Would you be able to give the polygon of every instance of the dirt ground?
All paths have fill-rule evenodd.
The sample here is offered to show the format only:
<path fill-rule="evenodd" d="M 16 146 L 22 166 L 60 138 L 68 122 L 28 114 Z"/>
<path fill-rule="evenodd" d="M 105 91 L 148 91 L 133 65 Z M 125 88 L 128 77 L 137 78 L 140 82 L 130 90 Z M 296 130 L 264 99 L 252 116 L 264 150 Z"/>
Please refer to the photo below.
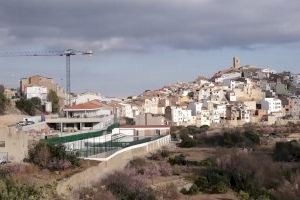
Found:
<path fill-rule="evenodd" d="M 16 114 L 8 114 L 6 115 L 0 115 L 0 127 L 2 126 L 6 127 L 5 126 L 15 125 L 18 122 L 23 120 L 24 117 L 26 117 L 26 115 Z"/>
<path fill-rule="evenodd" d="M 22 182 L 26 182 L 28 184 L 32 184 L 36 185 L 40 187 L 43 187 L 49 190 L 47 193 L 49 194 L 51 193 L 55 193 L 56 189 L 56 183 L 60 180 L 62 180 L 75 174 L 83 171 L 91 167 L 99 164 L 99 162 L 95 161 L 81 160 L 80 163 L 80 167 L 67 169 L 62 171 L 53 171 L 45 170 L 47 169 L 42 170 L 37 166 L 27 163 L 24 164 L 23 171 L 22 169 L 20 173 L 14 175 L 16 179 L 17 179 Z M 51 191 L 51 186 L 53 186 L 52 190 Z"/>
<path fill-rule="evenodd" d="M 170 152 L 171 156 L 182 154 L 185 155 L 188 160 L 199 161 L 203 160 L 214 155 L 219 151 L 215 148 L 181 148 L 177 147 L 174 143 L 167 148 Z M 153 179 L 152 182 L 152 187 L 158 187 L 169 184 L 175 184 L 179 192 L 183 187 L 190 187 L 193 183 L 185 177 L 189 175 L 187 174 L 183 174 L 179 176 L 173 176 L 175 175 L 165 177 L 161 177 L 161 176 Z M 223 194 L 209 194 L 199 193 L 196 195 L 184 195 L 180 193 L 180 195 L 179 199 L 182 200 L 239 200 L 233 191 L 228 191 L 227 193 Z"/>

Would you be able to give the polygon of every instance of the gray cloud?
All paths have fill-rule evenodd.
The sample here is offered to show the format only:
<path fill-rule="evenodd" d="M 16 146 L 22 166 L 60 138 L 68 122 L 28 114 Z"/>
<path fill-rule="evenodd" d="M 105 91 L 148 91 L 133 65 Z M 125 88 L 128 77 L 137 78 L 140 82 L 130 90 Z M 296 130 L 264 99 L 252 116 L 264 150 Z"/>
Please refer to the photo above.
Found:
<path fill-rule="evenodd" d="M 298 21 L 300 17 L 300 0 L 262 0 L 258 1 L 220 0 L 153 0 L 149 1 L 143 0 L 84 0 L 53 0 L 49 1 L 31 0 L 21 1 L 15 0 L 1 1 L 0 14 L 0 35 L 2 39 L 0 46 L 36 45 L 48 48 L 90 48 L 102 51 L 115 50 L 128 50 L 139 51 L 159 47 L 181 49 L 216 49 L 226 47 L 235 47 L 250 48 L 257 45 L 282 44 L 300 41 L 300 25 Z"/>

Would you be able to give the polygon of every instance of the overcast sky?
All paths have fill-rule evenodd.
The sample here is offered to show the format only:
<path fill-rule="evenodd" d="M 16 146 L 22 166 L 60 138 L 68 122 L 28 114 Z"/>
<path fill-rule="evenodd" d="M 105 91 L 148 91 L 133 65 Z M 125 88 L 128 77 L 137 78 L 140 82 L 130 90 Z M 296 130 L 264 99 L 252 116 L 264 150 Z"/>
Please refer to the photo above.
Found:
<path fill-rule="evenodd" d="M 194 80 L 199 74 L 209 76 L 216 71 L 231 65 L 232 56 L 240 56 L 242 64 L 251 64 L 260 67 L 271 66 L 278 71 L 289 70 L 299 74 L 300 44 L 300 0 L 294 0 L 178 0 L 50 0 L 0 0 L 0 54 L 4 52 L 13 52 L 59 50 L 70 48 L 81 50 L 90 49 L 94 51 L 94 57 L 75 56 L 71 58 L 72 78 L 72 90 L 78 92 L 90 90 L 100 92 L 106 95 L 117 96 L 138 94 L 146 89 L 154 89 L 178 81 Z M 28 75 L 37 74 L 53 77 L 61 85 L 65 85 L 65 57 L 0 57 L 0 82 L 10 87 L 18 86 L 19 79 Z"/>

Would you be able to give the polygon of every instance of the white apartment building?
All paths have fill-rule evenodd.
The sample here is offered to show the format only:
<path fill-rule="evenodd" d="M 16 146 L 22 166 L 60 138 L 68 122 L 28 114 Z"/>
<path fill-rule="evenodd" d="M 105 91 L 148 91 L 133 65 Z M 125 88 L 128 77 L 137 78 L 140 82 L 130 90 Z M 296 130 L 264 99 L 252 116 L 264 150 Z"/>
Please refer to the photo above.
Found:
<path fill-rule="evenodd" d="M 32 99 L 30 98 L 36 97 L 40 98 L 42 103 L 45 103 L 47 100 L 48 89 L 46 87 L 40 86 L 29 86 L 28 88 L 27 86 L 25 92 L 27 100 L 28 99 Z"/>
<path fill-rule="evenodd" d="M 132 106 L 129 104 L 124 103 L 120 103 L 121 109 L 121 115 L 122 117 L 133 118 L 134 116 Z"/>
<path fill-rule="evenodd" d="M 172 122 L 176 125 L 189 125 L 191 123 L 192 119 L 192 111 L 190 110 L 186 110 L 180 107 L 171 107 L 171 118 Z"/>
<path fill-rule="evenodd" d="M 261 102 L 261 106 L 263 110 L 267 110 L 268 114 L 270 114 L 276 112 L 281 112 L 282 110 L 282 104 L 280 99 L 274 98 L 264 98 Z"/>
<path fill-rule="evenodd" d="M 205 125 L 210 126 L 211 124 L 211 115 L 209 110 L 205 109 L 204 110 L 203 109 L 199 115 L 197 115 L 196 124 L 196 125 L 200 127 Z"/>
<path fill-rule="evenodd" d="M 143 105 L 144 113 L 159 114 L 158 103 L 159 105 L 159 99 L 158 97 L 154 97 L 150 99 L 145 99 L 144 106 Z"/>
<path fill-rule="evenodd" d="M 214 104 L 214 109 L 213 107 L 214 111 L 215 112 L 219 115 L 219 118 L 225 118 L 226 116 L 226 104 Z"/>
<path fill-rule="evenodd" d="M 238 110 L 239 112 L 239 119 L 246 123 L 250 123 L 251 119 L 251 113 L 249 107 L 248 108 L 245 104 L 241 104 L 243 105 L 240 105 Z"/>
<path fill-rule="evenodd" d="M 219 124 L 221 122 L 220 113 L 216 110 L 214 110 L 211 114 L 211 123 L 214 124 Z"/>
<path fill-rule="evenodd" d="M 203 103 L 199 102 L 190 102 L 188 106 L 188 109 L 191 110 L 192 116 L 196 116 L 196 115 L 200 114 L 201 111 L 203 106 Z"/>

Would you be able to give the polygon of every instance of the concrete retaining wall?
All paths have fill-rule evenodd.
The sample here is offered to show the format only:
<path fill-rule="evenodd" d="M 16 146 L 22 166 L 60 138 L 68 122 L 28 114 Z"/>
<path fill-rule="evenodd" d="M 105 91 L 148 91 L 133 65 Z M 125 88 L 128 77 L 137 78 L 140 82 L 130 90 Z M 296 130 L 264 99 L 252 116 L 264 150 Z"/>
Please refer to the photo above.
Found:
<path fill-rule="evenodd" d="M 80 189 L 80 188 L 92 186 L 95 183 L 100 181 L 108 175 L 114 171 L 123 169 L 127 164 L 131 160 L 135 157 L 141 157 L 162 147 L 169 144 L 170 140 L 170 134 L 164 137 L 157 140 L 146 143 L 125 148 L 118 152 L 117 152 L 109 157 L 104 161 L 95 166 L 74 175 L 69 178 L 58 183 L 57 190 L 58 194 L 67 198 L 68 200 L 71 196 L 72 192 Z"/>
<path fill-rule="evenodd" d="M 28 150 L 28 144 L 29 138 L 28 140 L 28 135 L 21 132 L 17 132 L 15 128 L 13 127 L 0 127 L 0 139 L 2 146 L 0 146 L 0 153 L 3 154 L 7 154 L 8 156 L 8 161 L 13 162 L 22 162 L 25 157 L 27 156 Z"/>

